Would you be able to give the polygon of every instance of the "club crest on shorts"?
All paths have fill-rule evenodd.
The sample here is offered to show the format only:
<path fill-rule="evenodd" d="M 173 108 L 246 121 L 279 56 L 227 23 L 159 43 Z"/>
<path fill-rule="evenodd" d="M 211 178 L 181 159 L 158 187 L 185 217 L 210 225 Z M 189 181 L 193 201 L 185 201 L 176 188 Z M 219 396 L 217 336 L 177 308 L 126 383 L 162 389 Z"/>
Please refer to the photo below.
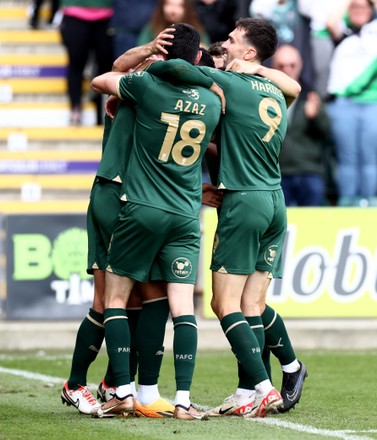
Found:
<path fill-rule="evenodd" d="M 278 246 L 276 245 L 271 245 L 273 246 L 269 246 L 264 255 L 264 259 L 268 265 L 269 264 L 271 267 L 274 263 L 274 261 L 277 254 Z"/>
<path fill-rule="evenodd" d="M 192 272 L 192 265 L 190 261 L 185 257 L 181 257 L 176 259 L 172 262 L 171 269 L 173 273 L 177 278 L 181 278 L 181 279 L 189 277 Z"/>

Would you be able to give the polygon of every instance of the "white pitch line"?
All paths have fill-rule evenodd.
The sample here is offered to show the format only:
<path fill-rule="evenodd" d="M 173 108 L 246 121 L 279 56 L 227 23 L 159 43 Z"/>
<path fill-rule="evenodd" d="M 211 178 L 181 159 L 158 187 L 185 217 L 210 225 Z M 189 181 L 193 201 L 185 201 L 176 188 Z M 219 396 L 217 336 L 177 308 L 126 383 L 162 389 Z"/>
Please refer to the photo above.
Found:
<path fill-rule="evenodd" d="M 57 384 L 64 383 L 64 379 L 59 378 L 41 374 L 28 371 L 15 369 L 5 368 L 0 366 L 0 373 L 10 374 L 13 375 L 41 381 L 46 382 L 55 383 Z"/>
<path fill-rule="evenodd" d="M 6 368 L 0 366 L 0 373 L 9 374 L 26 378 L 30 379 L 37 380 L 48 383 L 60 384 L 63 385 L 67 379 L 50 376 L 38 373 L 30 372 L 30 371 L 14 369 Z M 94 384 L 88 384 L 89 388 L 95 389 L 98 386 Z"/>
<path fill-rule="evenodd" d="M 250 420 L 257 422 L 289 429 L 300 432 L 331 437 L 338 438 L 345 440 L 374 440 L 373 438 L 364 436 L 351 435 L 351 433 L 364 433 L 368 432 L 372 433 L 376 431 L 372 430 L 368 431 L 344 431 L 321 429 L 315 427 L 298 424 L 281 420 L 264 418 L 255 418 Z"/>
<path fill-rule="evenodd" d="M 356 435 L 351 435 L 354 433 L 375 433 L 377 430 L 368 430 L 356 431 L 350 430 L 338 431 L 326 430 L 285 421 L 271 418 L 256 418 L 252 419 L 248 419 L 251 421 L 280 427 L 290 429 L 294 431 L 337 438 L 345 440 L 374 440 L 373 438 L 364 436 L 361 437 Z M 5 368 L 0 366 L 0 373 L 10 374 L 49 383 L 62 384 L 67 380 L 65 379 L 46 375 L 23 370 Z M 96 388 L 96 384 L 89 384 L 89 388 Z"/>
<path fill-rule="evenodd" d="M 46 361 L 65 360 L 72 359 L 72 355 L 58 355 L 54 356 L 50 355 L 45 355 L 45 353 L 43 352 L 38 352 L 33 356 L 37 359 L 41 359 L 45 361 L 46 359 Z M 0 354 L 0 361 L 5 360 L 5 361 L 20 360 L 25 360 L 30 359 L 30 355 L 26 356 L 16 356 L 5 354 Z"/>

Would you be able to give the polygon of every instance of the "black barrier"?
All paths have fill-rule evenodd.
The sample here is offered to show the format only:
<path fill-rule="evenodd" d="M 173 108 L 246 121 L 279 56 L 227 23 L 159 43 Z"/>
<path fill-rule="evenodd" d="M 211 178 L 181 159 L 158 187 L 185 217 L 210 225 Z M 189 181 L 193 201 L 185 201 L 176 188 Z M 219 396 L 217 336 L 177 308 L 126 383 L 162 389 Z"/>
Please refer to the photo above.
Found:
<path fill-rule="evenodd" d="M 87 261 L 87 246 L 86 215 L 75 214 L 43 215 L 21 215 L 10 215 L 5 217 L 6 282 L 6 319 L 75 319 L 84 317 L 93 301 L 93 279 L 86 273 Z"/>

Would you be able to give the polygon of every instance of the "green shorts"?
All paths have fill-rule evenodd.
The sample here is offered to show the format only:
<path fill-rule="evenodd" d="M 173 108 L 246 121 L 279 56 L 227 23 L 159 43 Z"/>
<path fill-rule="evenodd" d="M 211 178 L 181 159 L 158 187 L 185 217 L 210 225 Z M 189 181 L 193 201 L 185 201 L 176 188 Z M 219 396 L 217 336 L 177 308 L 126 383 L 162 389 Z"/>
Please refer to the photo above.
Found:
<path fill-rule="evenodd" d="M 236 274 L 252 274 L 257 270 L 270 272 L 274 278 L 282 278 L 282 262 L 281 257 L 287 226 L 286 206 L 282 189 L 272 191 L 225 191 L 214 242 L 211 266 L 211 271 Z"/>
<path fill-rule="evenodd" d="M 103 179 L 97 179 L 92 189 L 90 200 L 87 213 L 88 256 L 88 262 L 87 273 L 93 274 L 93 269 L 97 269 L 106 270 L 107 262 L 107 256 L 111 235 L 118 220 L 119 214 L 121 209 L 124 204 L 120 199 L 121 188 L 121 184 Z"/>
<path fill-rule="evenodd" d="M 197 272 L 200 246 L 200 224 L 199 219 L 194 219 L 146 206 L 128 202 L 122 209 L 117 225 L 113 233 L 108 257 L 109 265 L 108 270 L 122 276 L 126 276 L 140 282 L 145 282 L 149 279 L 180 283 L 195 284 Z"/>

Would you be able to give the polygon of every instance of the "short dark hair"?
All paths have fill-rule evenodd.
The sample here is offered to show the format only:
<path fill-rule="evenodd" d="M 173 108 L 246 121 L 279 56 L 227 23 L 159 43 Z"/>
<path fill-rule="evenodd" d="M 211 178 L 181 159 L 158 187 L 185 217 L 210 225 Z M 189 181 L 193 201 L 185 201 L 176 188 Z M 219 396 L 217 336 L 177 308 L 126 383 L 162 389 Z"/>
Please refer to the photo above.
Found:
<path fill-rule="evenodd" d="M 246 39 L 248 43 L 256 49 L 258 59 L 262 62 L 271 57 L 275 52 L 277 47 L 278 41 L 277 33 L 274 27 L 269 23 L 263 19 L 251 18 L 240 18 L 236 23 L 236 27 L 245 30 L 244 38 Z"/>
<path fill-rule="evenodd" d="M 223 41 L 219 41 L 217 42 L 211 43 L 209 47 L 208 48 L 208 52 L 209 52 L 211 56 L 215 56 L 220 57 L 226 54 L 226 49 L 222 47 Z"/>
<path fill-rule="evenodd" d="M 208 50 L 202 47 L 200 47 L 200 50 L 202 53 L 201 59 L 197 65 L 201 66 L 205 66 L 214 68 L 215 66 L 214 60 Z"/>
<path fill-rule="evenodd" d="M 192 64 L 194 64 L 196 58 L 199 50 L 200 44 L 200 35 L 198 31 L 192 26 L 186 23 L 178 23 L 171 26 L 175 28 L 174 37 L 172 41 L 172 46 L 167 46 L 165 47 L 168 52 L 167 59 L 174 59 L 179 58 L 184 60 Z"/>

